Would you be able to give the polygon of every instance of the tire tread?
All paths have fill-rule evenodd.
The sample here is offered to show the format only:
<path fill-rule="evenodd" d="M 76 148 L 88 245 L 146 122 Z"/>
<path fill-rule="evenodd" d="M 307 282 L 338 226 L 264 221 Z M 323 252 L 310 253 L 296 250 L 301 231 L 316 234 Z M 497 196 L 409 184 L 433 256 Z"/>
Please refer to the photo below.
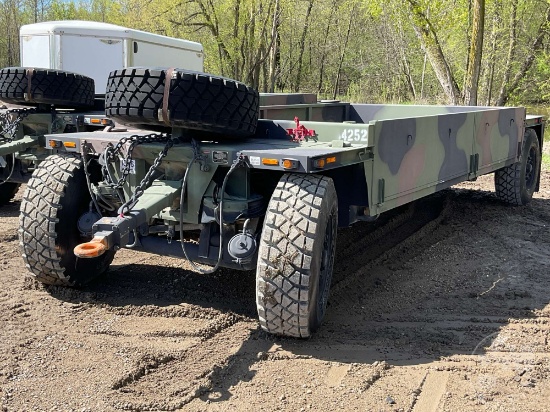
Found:
<path fill-rule="evenodd" d="M 0 70 L 0 100 L 11 103 L 34 104 L 32 103 L 54 104 L 72 107 L 89 106 L 94 106 L 95 86 L 94 80 L 86 76 L 74 73 L 56 70 L 35 68 L 15 67 L 11 67 Z M 31 90 L 32 100 L 27 100 L 28 83 L 27 70 L 33 70 L 31 85 Z"/>
<path fill-rule="evenodd" d="M 175 69 L 175 77 L 171 79 L 168 106 L 171 125 L 192 129 L 234 136 L 252 135 L 255 131 L 259 114 L 259 95 L 257 91 L 237 81 L 219 77 L 204 73 Z M 161 117 L 159 120 L 159 112 L 162 108 L 166 73 L 168 69 L 138 68 L 127 68 L 111 72 L 108 80 L 105 106 L 107 115 L 122 123 L 165 125 Z"/>
<path fill-rule="evenodd" d="M 256 291 L 256 302 L 261 327 L 268 332 L 280 335 L 304 338 L 311 335 L 309 324 L 309 301 L 311 260 L 319 215 L 321 211 L 321 201 L 332 181 L 325 177 L 291 174 L 283 177 L 279 182 L 269 203 L 263 230 L 262 241 L 259 252 Z"/>

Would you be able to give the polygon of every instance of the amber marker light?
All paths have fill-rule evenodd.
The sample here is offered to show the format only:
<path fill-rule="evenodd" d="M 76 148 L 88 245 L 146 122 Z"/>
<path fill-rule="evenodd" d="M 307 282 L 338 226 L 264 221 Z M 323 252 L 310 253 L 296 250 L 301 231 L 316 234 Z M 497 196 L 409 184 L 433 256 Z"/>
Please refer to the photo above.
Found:
<path fill-rule="evenodd" d="M 67 148 L 76 148 L 76 146 L 77 146 L 75 142 L 64 142 L 63 145 Z"/>
<path fill-rule="evenodd" d="M 53 148 L 56 148 L 61 147 L 61 141 L 55 140 L 51 139 L 53 140 L 49 140 L 49 146 Z"/>
<path fill-rule="evenodd" d="M 294 169 L 298 168 L 299 163 L 295 160 L 288 159 L 284 159 L 283 158 L 282 163 L 283 168 L 288 169 Z"/>
<path fill-rule="evenodd" d="M 90 118 L 90 123 L 95 124 L 101 124 L 101 120 L 100 119 L 92 118 L 91 120 Z"/>
<path fill-rule="evenodd" d="M 326 159 L 326 163 L 328 164 L 337 162 L 336 161 L 336 156 L 332 156 L 334 157 L 329 157 Z"/>
<path fill-rule="evenodd" d="M 314 159 L 313 166 L 316 168 L 324 168 L 325 164 L 325 159 L 323 158 L 315 160 Z"/>
<path fill-rule="evenodd" d="M 262 158 L 262 164 L 265 165 L 274 166 L 278 166 L 279 164 L 279 160 L 277 159 L 266 158 Z"/>

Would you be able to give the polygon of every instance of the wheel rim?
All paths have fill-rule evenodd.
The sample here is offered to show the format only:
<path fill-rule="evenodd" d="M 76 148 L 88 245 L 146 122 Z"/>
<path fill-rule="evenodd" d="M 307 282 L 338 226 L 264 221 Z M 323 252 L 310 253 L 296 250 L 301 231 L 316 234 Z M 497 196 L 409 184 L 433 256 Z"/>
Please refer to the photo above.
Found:
<path fill-rule="evenodd" d="M 525 181 L 527 189 L 531 189 L 533 187 L 536 177 L 537 154 L 535 148 L 531 147 L 529 151 L 526 163 Z"/>
<path fill-rule="evenodd" d="M 328 219 L 323 244 L 323 250 L 321 260 L 321 264 L 319 276 L 319 291 L 320 295 L 317 301 L 317 321 L 320 322 L 324 315 L 328 299 L 330 288 L 334 258 L 334 246 L 336 231 L 336 220 L 333 212 L 331 213 Z"/>

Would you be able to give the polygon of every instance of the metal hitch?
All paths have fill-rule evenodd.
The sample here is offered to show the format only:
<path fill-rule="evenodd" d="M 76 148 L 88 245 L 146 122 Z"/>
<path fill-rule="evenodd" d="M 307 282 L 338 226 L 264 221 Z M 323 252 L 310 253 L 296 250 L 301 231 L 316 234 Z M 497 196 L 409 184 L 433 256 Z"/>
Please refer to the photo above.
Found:
<path fill-rule="evenodd" d="M 107 243 L 105 237 L 95 237 L 89 242 L 84 243 L 77 245 L 74 249 L 74 253 L 77 257 L 82 258 L 94 258 L 100 256 L 106 252 L 107 248 Z"/>

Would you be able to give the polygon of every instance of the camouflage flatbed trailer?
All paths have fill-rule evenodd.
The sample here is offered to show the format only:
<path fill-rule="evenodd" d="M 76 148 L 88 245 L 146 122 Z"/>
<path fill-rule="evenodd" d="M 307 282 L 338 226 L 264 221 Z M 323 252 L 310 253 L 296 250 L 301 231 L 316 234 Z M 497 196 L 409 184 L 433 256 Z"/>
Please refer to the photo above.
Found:
<path fill-rule="evenodd" d="M 513 205 L 525 205 L 538 189 L 544 128 L 542 117 L 527 117 L 524 108 L 374 105 L 316 101 L 313 95 L 258 95 L 254 90 L 234 81 L 182 70 L 126 69 L 111 73 L 107 90 L 106 107 L 108 117 L 129 124 L 147 125 L 150 131 L 119 131 L 46 135 L 45 147 L 55 151 L 34 172 L 21 204 L 20 234 L 23 256 L 31 273 L 43 283 L 73 286 L 82 285 L 106 270 L 119 247 L 188 259 L 196 269 L 207 274 L 220 267 L 257 271 L 256 300 L 261 327 L 270 333 L 307 338 L 320 326 L 326 307 L 334 262 L 337 228 L 376 218 L 379 214 L 455 184 L 494 172 L 497 197 Z"/>

